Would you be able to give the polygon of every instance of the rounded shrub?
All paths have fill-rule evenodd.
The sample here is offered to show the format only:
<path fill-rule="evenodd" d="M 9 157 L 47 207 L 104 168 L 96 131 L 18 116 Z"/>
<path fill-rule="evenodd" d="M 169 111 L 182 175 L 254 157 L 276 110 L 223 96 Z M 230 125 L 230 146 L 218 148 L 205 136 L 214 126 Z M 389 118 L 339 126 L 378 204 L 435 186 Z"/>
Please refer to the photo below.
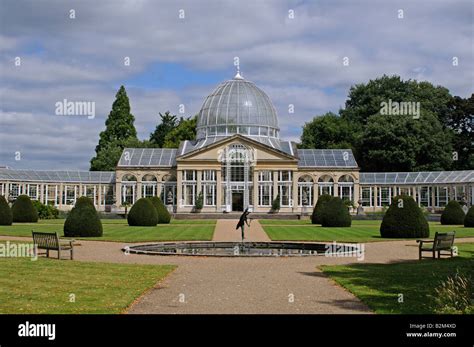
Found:
<path fill-rule="evenodd" d="M 461 206 L 457 201 L 453 200 L 449 201 L 444 210 L 442 213 L 440 221 L 442 225 L 462 225 L 464 222 L 465 214 Z"/>
<path fill-rule="evenodd" d="M 352 220 L 348 208 L 342 199 L 338 197 L 331 197 L 331 199 L 325 203 L 320 213 L 321 226 L 325 227 L 350 227 Z"/>
<path fill-rule="evenodd" d="M 155 208 L 158 214 L 158 224 L 169 224 L 171 219 L 171 216 L 166 207 L 163 203 L 159 197 L 155 196 L 147 198 L 151 201 L 151 202 Z"/>
<path fill-rule="evenodd" d="M 474 227 L 474 206 L 471 206 L 468 211 L 466 215 L 465 214 L 464 222 L 464 226 L 467 227 Z"/>
<path fill-rule="evenodd" d="M 393 197 L 392 202 L 384 216 L 380 229 L 381 237 L 386 238 L 424 238 L 429 237 L 429 225 L 421 209 L 413 199 L 412 197 L 405 195 Z"/>
<path fill-rule="evenodd" d="M 156 209 L 152 203 L 148 198 L 141 198 L 135 202 L 129 212 L 127 218 L 129 226 L 156 226 L 158 222 L 158 213 Z"/>
<path fill-rule="evenodd" d="M 32 202 L 34 206 L 37 210 L 39 219 L 57 219 L 59 216 L 59 210 L 55 207 L 51 205 L 41 203 L 40 201 L 34 200 Z"/>
<path fill-rule="evenodd" d="M 67 237 L 100 237 L 103 233 L 103 229 L 101 221 L 91 199 L 83 196 L 77 199 L 75 205 L 68 215 L 64 225 L 64 235 Z"/>
<path fill-rule="evenodd" d="M 313 211 L 311 218 L 312 224 L 321 224 L 321 220 L 320 215 L 325 204 L 326 203 L 330 200 L 331 200 L 332 196 L 327 194 L 324 194 L 320 196 L 319 197 Z"/>
<path fill-rule="evenodd" d="M 38 212 L 34 206 L 29 196 L 25 195 L 20 195 L 16 200 L 13 205 L 11 211 L 12 209 L 13 222 L 24 223 L 36 223 L 38 220 Z"/>
<path fill-rule="evenodd" d="M 0 196 L 0 225 L 11 225 L 13 221 L 13 218 L 11 209 L 6 200 L 4 196 Z"/>

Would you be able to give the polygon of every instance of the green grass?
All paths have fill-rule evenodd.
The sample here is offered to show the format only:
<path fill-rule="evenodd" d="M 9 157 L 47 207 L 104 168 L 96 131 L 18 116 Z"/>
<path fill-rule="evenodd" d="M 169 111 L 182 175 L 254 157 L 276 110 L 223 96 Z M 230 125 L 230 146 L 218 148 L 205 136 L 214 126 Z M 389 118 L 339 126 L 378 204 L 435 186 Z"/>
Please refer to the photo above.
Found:
<path fill-rule="evenodd" d="M 104 233 L 102 237 L 92 237 L 83 239 L 92 240 L 128 242 L 169 241 L 178 241 L 189 240 L 193 241 L 202 240 L 207 241 L 212 240 L 216 221 L 198 220 L 186 220 L 174 221 L 170 224 L 161 224 L 154 227 L 129 227 L 126 220 L 110 219 L 102 220 Z M 11 236 L 31 236 L 31 231 L 46 232 L 57 232 L 63 236 L 63 229 L 64 219 L 59 220 L 42 220 L 37 223 L 15 223 L 11 226 L 0 226 L 0 235 Z"/>
<path fill-rule="evenodd" d="M 44 314 L 83 314 L 111 314 L 122 313 L 135 300 L 173 270 L 176 266 L 166 265 L 148 265 L 81 262 L 40 258 L 36 261 L 32 261 L 28 258 L 0 258 L 0 314 Z M 75 302 L 70 302 L 70 294 L 75 294 Z"/>
<path fill-rule="evenodd" d="M 272 220 L 269 224 L 267 220 L 261 225 L 270 238 L 275 241 L 327 241 L 356 242 L 369 242 L 378 241 L 397 240 L 395 239 L 387 239 L 381 238 L 379 230 L 381 221 L 366 220 L 360 221 L 352 221 L 352 227 L 334 228 L 329 228 L 318 225 L 313 225 L 308 221 L 299 221 L 295 220 L 289 221 L 280 221 Z M 463 226 L 446 226 L 442 225 L 438 222 L 430 222 L 430 235 L 433 236 L 435 232 L 439 232 L 456 231 L 456 237 L 474 237 L 474 228 L 466 228 Z M 288 222 L 300 222 L 300 224 L 296 223 L 292 224 Z"/>
<path fill-rule="evenodd" d="M 450 275 L 454 274 L 457 269 L 461 272 L 466 273 L 474 270 L 474 243 L 468 244 L 459 244 L 459 257 L 440 259 L 425 259 L 421 261 L 413 261 L 390 264 L 358 264 L 346 266 L 320 266 L 324 273 L 355 295 L 377 313 L 416 314 L 425 314 L 434 313 L 435 307 L 435 288 Z M 403 294 L 403 303 L 398 302 L 399 294 Z"/>

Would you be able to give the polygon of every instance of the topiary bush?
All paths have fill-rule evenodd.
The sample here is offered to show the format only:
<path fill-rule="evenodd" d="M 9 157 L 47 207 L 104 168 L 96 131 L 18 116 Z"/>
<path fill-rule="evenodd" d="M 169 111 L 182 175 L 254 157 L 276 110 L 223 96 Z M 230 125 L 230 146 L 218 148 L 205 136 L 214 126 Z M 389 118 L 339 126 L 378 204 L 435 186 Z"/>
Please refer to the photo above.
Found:
<path fill-rule="evenodd" d="M 401 195 L 393 198 L 391 203 L 382 221 L 380 228 L 381 237 L 386 238 L 425 238 L 429 237 L 429 225 L 420 208 L 411 196 Z"/>
<path fill-rule="evenodd" d="M 103 235 L 103 229 L 101 221 L 91 199 L 83 196 L 77 199 L 75 205 L 68 215 L 64 225 L 64 235 L 67 237 L 99 237 Z"/>
<path fill-rule="evenodd" d="M 13 205 L 11 211 L 12 209 L 13 222 L 24 223 L 36 223 L 38 220 L 38 212 L 34 206 L 29 196 L 25 195 L 20 195 L 16 200 Z"/>
<path fill-rule="evenodd" d="M 11 225 L 13 221 L 13 218 L 11 209 L 6 200 L 4 196 L 0 196 L 0 225 Z"/>
<path fill-rule="evenodd" d="M 325 203 L 323 208 L 320 211 L 320 215 L 321 225 L 324 227 L 350 227 L 352 220 L 348 209 L 343 200 L 338 197 L 331 197 L 331 199 Z"/>
<path fill-rule="evenodd" d="M 163 203 L 159 197 L 155 196 L 154 197 L 150 197 L 148 198 L 152 203 L 156 210 L 158 214 L 158 224 L 169 224 L 171 219 L 171 216 L 166 207 Z"/>
<path fill-rule="evenodd" d="M 272 202 L 272 212 L 276 212 L 275 213 L 279 211 L 281 206 L 280 203 L 280 196 L 278 193 L 276 197 Z"/>
<path fill-rule="evenodd" d="M 330 199 L 331 201 L 332 196 L 327 194 L 324 194 L 320 196 L 319 197 L 313 211 L 311 218 L 312 224 L 321 224 L 320 214 L 326 202 L 327 203 Z"/>
<path fill-rule="evenodd" d="M 440 221 L 442 225 L 462 225 L 464 222 L 465 214 L 461 206 L 457 201 L 451 199 L 445 207 L 444 211 L 442 213 Z"/>
<path fill-rule="evenodd" d="M 39 219 L 57 219 L 59 215 L 59 210 L 53 206 L 48 204 L 47 206 L 39 201 L 36 200 L 32 201 L 32 202 L 34 206 L 37 210 Z"/>
<path fill-rule="evenodd" d="M 127 219 L 129 226 L 156 226 L 158 222 L 158 215 L 157 211 L 151 201 L 147 198 L 141 198 L 134 203 L 128 214 Z"/>
<path fill-rule="evenodd" d="M 474 206 L 471 206 L 468 212 L 465 216 L 464 221 L 464 226 L 467 227 L 474 227 Z"/>

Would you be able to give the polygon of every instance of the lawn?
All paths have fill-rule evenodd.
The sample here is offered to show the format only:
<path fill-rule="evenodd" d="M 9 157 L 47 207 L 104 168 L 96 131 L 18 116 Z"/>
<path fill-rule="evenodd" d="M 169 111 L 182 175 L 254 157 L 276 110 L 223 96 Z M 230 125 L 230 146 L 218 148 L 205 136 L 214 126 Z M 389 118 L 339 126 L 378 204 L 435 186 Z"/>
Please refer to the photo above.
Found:
<path fill-rule="evenodd" d="M 129 227 L 126 220 L 116 219 L 102 219 L 103 229 L 103 237 L 83 238 L 89 240 L 113 241 L 126 242 L 171 241 L 176 241 L 189 240 L 193 241 L 200 240 L 207 241 L 212 240 L 216 221 L 214 220 L 181 220 L 177 221 L 173 220 L 171 224 L 161 224 L 154 227 Z M 31 236 L 31 230 L 42 232 L 58 232 L 62 237 L 63 231 L 64 218 L 55 220 L 42 220 L 37 223 L 15 223 L 11 226 L 0 226 L 0 235 L 13 236 Z"/>
<path fill-rule="evenodd" d="M 358 220 L 352 221 L 352 227 L 336 228 L 328 228 L 317 225 L 312 225 L 309 221 L 303 220 L 261 220 L 262 227 L 271 239 L 275 241 L 327 241 L 356 242 L 368 242 L 394 240 L 381 238 L 379 230 L 381 221 L 368 220 Z M 456 237 L 474 237 L 474 228 L 466 228 L 463 226 L 446 226 L 442 225 L 438 222 L 430 222 L 430 233 L 433 237 L 435 232 L 439 232 L 456 231 Z"/>
<path fill-rule="evenodd" d="M 40 258 L 36 261 L 32 261 L 28 258 L 0 258 L 0 313 L 16 314 L 20 313 L 37 314 L 47 313 L 70 314 L 114 314 L 124 312 L 131 303 L 172 271 L 176 267 L 169 265 L 145 265 L 100 263 L 68 261 Z M 71 294 L 75 296 L 75 302 L 71 302 Z"/>
<path fill-rule="evenodd" d="M 420 261 L 412 261 L 393 264 L 358 264 L 346 266 L 320 266 L 324 273 L 355 295 L 377 313 L 424 314 L 434 313 L 435 305 L 435 288 L 449 275 L 455 274 L 457 269 L 462 273 L 474 272 L 474 243 L 459 244 L 459 257 L 437 260 L 427 259 Z M 403 303 L 398 302 L 399 294 L 403 294 Z"/>

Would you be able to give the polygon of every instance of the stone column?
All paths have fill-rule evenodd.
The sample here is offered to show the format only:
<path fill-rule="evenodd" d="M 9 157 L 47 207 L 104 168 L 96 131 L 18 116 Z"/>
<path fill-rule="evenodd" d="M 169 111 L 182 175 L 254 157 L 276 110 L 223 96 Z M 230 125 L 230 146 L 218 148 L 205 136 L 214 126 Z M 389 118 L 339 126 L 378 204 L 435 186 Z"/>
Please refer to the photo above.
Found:
<path fill-rule="evenodd" d="M 222 200 L 222 181 L 221 170 L 216 170 L 216 212 L 221 212 L 222 208 L 221 202 Z"/>
<path fill-rule="evenodd" d="M 180 212 L 180 208 L 181 208 L 183 203 L 182 198 L 182 170 L 177 170 L 177 185 L 176 189 L 177 193 L 177 212 Z"/>
<path fill-rule="evenodd" d="M 339 187 L 337 182 L 334 182 L 333 185 L 333 195 L 334 197 L 338 197 L 339 195 Z"/>
<path fill-rule="evenodd" d="M 258 196 L 259 190 L 258 179 L 259 171 L 254 169 L 253 174 L 253 198 L 252 196 L 253 204 L 253 211 L 256 212 L 258 207 Z"/>
<path fill-rule="evenodd" d="M 318 199 L 319 195 L 319 187 L 317 182 L 314 182 L 313 185 L 313 207 L 314 207 Z"/>
<path fill-rule="evenodd" d="M 61 209 L 63 206 L 63 197 L 64 187 L 63 183 L 60 184 L 59 195 L 59 208 Z"/>
<path fill-rule="evenodd" d="M 135 187 L 136 185 L 135 199 L 135 203 L 138 199 L 142 198 L 142 179 L 141 175 L 137 175 L 137 181 Z"/>
<path fill-rule="evenodd" d="M 360 190 L 361 188 L 359 183 L 354 183 L 353 190 L 353 198 L 354 204 L 357 208 L 358 206 L 358 202 L 360 198 Z"/>
<path fill-rule="evenodd" d="M 433 211 L 434 209 L 436 204 L 436 200 L 435 193 L 437 187 L 435 186 L 433 186 L 430 188 L 431 192 L 431 205 Z"/>
<path fill-rule="evenodd" d="M 296 212 L 298 208 L 298 202 L 299 204 L 298 197 L 298 179 L 296 176 L 296 171 L 292 171 L 292 196 L 293 204 L 292 209 L 293 207 L 293 212 Z"/>
<path fill-rule="evenodd" d="M 115 186 L 115 199 L 116 203 L 115 203 L 118 208 L 122 203 L 122 197 L 121 182 L 117 180 L 116 179 Z"/>
<path fill-rule="evenodd" d="M 277 171 L 273 171 L 273 194 L 271 204 L 273 201 L 277 196 L 279 194 L 278 189 L 278 176 L 279 172 Z"/>
<path fill-rule="evenodd" d="M 196 170 L 196 195 L 195 199 L 197 200 L 197 198 L 200 192 L 204 193 L 202 190 L 202 170 Z"/>
<path fill-rule="evenodd" d="M 378 208 L 378 186 L 376 185 L 374 185 L 373 190 L 373 195 L 374 203 L 373 205 L 374 211 L 377 206 Z"/>

